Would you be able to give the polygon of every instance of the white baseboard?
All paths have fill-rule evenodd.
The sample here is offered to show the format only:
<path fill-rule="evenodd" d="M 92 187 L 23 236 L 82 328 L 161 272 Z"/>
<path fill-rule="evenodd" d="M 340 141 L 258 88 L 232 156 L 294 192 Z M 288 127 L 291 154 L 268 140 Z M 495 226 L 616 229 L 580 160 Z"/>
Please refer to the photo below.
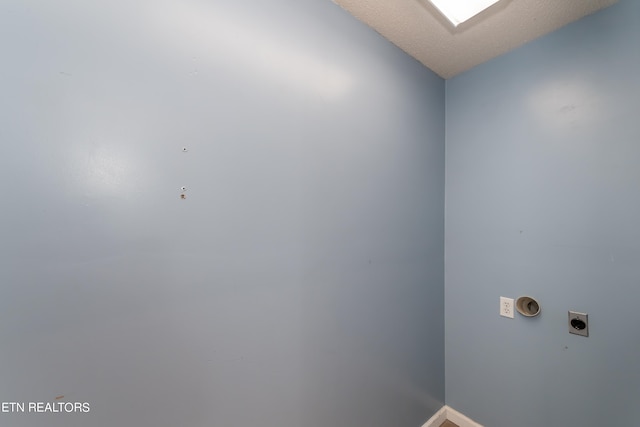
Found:
<path fill-rule="evenodd" d="M 448 406 L 445 406 L 446 410 L 446 415 L 448 420 L 461 427 L 483 427 L 482 425 L 472 420 L 466 416 L 452 408 Z"/>
<path fill-rule="evenodd" d="M 438 427 L 447 420 L 446 414 L 447 406 L 444 406 L 429 419 L 422 427 Z"/>
<path fill-rule="evenodd" d="M 422 426 L 425 427 L 439 427 L 444 421 L 448 420 L 456 424 L 460 427 L 483 427 L 483 426 L 450 407 L 445 405 L 432 417 Z"/>

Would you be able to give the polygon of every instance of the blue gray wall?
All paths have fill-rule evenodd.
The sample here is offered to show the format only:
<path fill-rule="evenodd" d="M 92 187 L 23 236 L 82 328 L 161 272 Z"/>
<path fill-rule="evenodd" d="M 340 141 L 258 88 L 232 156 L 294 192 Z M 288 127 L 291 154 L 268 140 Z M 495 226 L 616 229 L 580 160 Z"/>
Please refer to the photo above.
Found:
<path fill-rule="evenodd" d="M 640 391 L 638 305 L 640 298 L 640 143 L 640 48 L 640 1 L 621 0 L 618 4 L 446 82 L 446 102 L 446 403 L 487 426 L 506 427 L 637 425 L 640 413 L 637 402 Z M 498 296 L 516 297 L 529 294 L 541 300 L 542 316 L 530 320 L 518 315 L 514 320 L 498 317 Z M 587 339 L 567 333 L 567 311 L 571 309 L 590 313 L 591 336 Z"/>
<path fill-rule="evenodd" d="M 89 415 L 28 415 L 0 413 L 0 424 L 12 427 L 211 426 L 420 426 L 444 403 L 444 81 L 329 1 L 114 1 L 108 2 L 4 0 L 0 6 L 0 116 L 2 203 L 0 214 L 0 401 L 66 401 L 90 402 Z M 188 187 L 183 201 L 179 187 Z"/>

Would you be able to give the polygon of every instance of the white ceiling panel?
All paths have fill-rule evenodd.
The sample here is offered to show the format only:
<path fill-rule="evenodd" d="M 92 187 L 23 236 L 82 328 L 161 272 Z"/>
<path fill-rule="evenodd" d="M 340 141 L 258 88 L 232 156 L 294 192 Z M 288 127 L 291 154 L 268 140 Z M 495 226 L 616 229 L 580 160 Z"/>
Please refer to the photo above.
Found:
<path fill-rule="evenodd" d="M 502 0 L 456 27 L 448 20 L 427 0 L 333 0 L 338 4 L 374 29 L 443 78 L 450 78 L 492 58 L 498 56 L 587 15 L 614 4 L 618 0 Z"/>

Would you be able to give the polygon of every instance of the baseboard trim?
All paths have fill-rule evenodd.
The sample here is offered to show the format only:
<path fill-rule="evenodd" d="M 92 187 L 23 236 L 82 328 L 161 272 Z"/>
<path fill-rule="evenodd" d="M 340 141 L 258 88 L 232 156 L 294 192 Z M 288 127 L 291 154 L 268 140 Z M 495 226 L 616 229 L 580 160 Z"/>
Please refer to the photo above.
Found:
<path fill-rule="evenodd" d="M 447 408 L 447 406 L 444 406 L 429 419 L 422 427 L 438 427 L 447 420 L 446 414 Z"/>
<path fill-rule="evenodd" d="M 472 420 L 466 416 L 450 407 L 445 405 L 424 424 L 423 427 L 438 427 L 447 420 L 448 420 L 456 424 L 460 427 L 483 427 L 482 425 Z"/>
<path fill-rule="evenodd" d="M 483 427 L 482 425 L 472 420 L 463 414 L 450 407 L 445 406 L 447 419 L 460 427 Z"/>

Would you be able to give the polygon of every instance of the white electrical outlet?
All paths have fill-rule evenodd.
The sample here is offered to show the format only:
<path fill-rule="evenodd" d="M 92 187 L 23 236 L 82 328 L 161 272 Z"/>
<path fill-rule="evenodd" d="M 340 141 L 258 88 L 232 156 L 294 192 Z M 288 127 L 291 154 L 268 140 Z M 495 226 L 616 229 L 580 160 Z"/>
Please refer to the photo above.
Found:
<path fill-rule="evenodd" d="M 514 318 L 514 299 L 510 298 L 502 297 L 500 297 L 500 307 L 499 314 L 504 317 L 510 318 Z"/>

